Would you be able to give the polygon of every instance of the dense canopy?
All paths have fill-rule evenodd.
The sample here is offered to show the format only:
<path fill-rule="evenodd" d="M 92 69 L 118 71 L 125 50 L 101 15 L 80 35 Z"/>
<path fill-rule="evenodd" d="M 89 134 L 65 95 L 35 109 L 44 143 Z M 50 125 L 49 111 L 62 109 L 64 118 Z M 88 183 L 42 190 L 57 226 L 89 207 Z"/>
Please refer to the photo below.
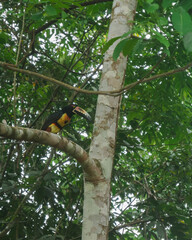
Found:
<path fill-rule="evenodd" d="M 180 69 L 192 62 L 192 21 L 191 17 L 192 5 L 191 1 L 151 0 L 144 1 L 139 0 L 132 31 L 124 35 L 114 51 L 114 59 L 118 61 L 119 52 L 129 56 L 125 78 L 125 86 L 140 80 L 136 86 L 122 93 L 122 98 L 111 188 L 111 209 L 109 239 L 170 239 L 192 239 L 192 158 L 191 149 L 192 131 L 191 127 L 192 117 L 192 77 L 191 68 Z M 98 92 L 104 52 L 115 39 L 106 44 L 112 1 L 106 0 L 81 1 L 71 0 L 62 1 L 58 0 L 25 0 L 19 1 L 12 0 L 0 2 L 0 122 L 5 121 L 9 125 L 40 129 L 46 117 L 51 113 L 73 102 L 84 109 L 94 118 L 96 106 L 97 94 L 89 94 L 73 91 L 30 74 L 17 73 L 7 69 L 2 63 L 17 65 L 21 69 L 39 73 L 75 87 Z M 46 146 L 11 140 L 0 137 L 0 230 L 4 240 L 13 239 L 81 239 L 83 190 L 83 170 L 76 161 L 62 152 Z M 62 135 L 75 142 L 88 151 L 92 135 L 93 125 L 76 116 L 63 130 Z M 164 72 L 164 76 L 144 83 L 145 79 Z M 10 229 L 6 235 L 2 233 L 8 225 Z M 9 222 L 16 216 L 13 226 L 9 226 Z M 174 69 L 176 73 L 165 74 Z"/>

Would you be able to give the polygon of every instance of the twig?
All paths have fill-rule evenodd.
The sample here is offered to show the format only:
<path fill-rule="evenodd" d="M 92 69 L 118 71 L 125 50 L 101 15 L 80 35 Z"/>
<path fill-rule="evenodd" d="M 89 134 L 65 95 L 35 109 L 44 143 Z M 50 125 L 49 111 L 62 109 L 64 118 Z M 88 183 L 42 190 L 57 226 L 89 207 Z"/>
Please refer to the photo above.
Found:
<path fill-rule="evenodd" d="M 61 19 L 61 17 L 57 17 L 59 18 L 52 20 L 49 22 L 48 22 L 39 28 L 35 30 L 35 35 L 36 35 L 41 32 L 43 31 L 52 25 L 56 23 L 57 23 L 57 21 Z M 87 1 L 80 4 L 83 7 L 92 5 L 100 3 L 108 2 L 112 2 L 114 0 L 93 0 L 91 1 Z M 80 7 L 76 5 L 71 5 L 73 6 L 68 9 L 63 9 L 63 11 L 67 13 L 75 9 Z"/>
<path fill-rule="evenodd" d="M 159 65 L 164 59 L 164 58 L 168 55 L 164 54 L 163 55 L 160 59 L 152 68 L 146 75 L 145 74 L 143 78 L 146 78 L 152 74 L 152 73 Z"/>
<path fill-rule="evenodd" d="M 120 230 L 120 229 L 128 227 L 132 227 L 138 224 L 143 223 L 150 221 L 151 220 L 147 220 L 140 219 L 136 220 L 135 220 L 131 222 L 117 226 L 110 230 L 109 232 L 116 230 Z"/>
<path fill-rule="evenodd" d="M 30 128 L 35 125 L 35 124 L 43 114 L 52 102 L 58 91 L 59 86 L 57 86 L 54 91 L 52 95 L 52 96 L 49 101 L 45 106 L 41 112 L 29 126 L 29 128 Z"/>
<path fill-rule="evenodd" d="M 164 73 L 158 74 L 148 78 L 145 78 L 127 85 L 124 87 L 118 90 L 106 91 L 94 91 L 77 88 L 65 83 L 61 82 L 56 79 L 34 72 L 28 70 L 20 69 L 15 66 L 14 67 L 4 62 L 0 61 L 0 65 L 10 70 L 18 72 L 29 75 L 35 76 L 42 79 L 49 81 L 59 86 L 61 86 L 70 90 L 76 91 L 80 93 L 91 94 L 97 94 L 114 96 L 115 97 L 120 95 L 129 90 L 142 83 L 146 83 L 156 79 L 166 77 L 174 74 L 180 72 L 187 70 L 188 68 L 192 67 L 192 62 L 182 67 L 175 69 L 169 71 Z"/>
<path fill-rule="evenodd" d="M 169 71 L 164 73 L 158 74 L 148 78 L 145 78 L 130 84 L 126 86 L 120 90 L 119 90 L 117 95 L 116 96 L 125 92 L 131 89 L 137 85 L 141 83 L 146 83 L 159 78 L 168 77 L 166 76 L 172 75 L 176 73 L 184 71 L 191 67 L 192 67 L 192 62 L 188 64 L 183 67 L 182 67 L 175 69 Z"/>
<path fill-rule="evenodd" d="M 49 56 L 46 52 L 40 51 L 42 52 L 38 51 L 33 52 L 36 53 L 46 57 L 56 64 L 66 69 L 71 73 L 78 75 L 84 76 L 85 74 L 84 73 L 76 72 L 68 68 L 68 66 L 57 61 L 53 58 Z"/>
<path fill-rule="evenodd" d="M 33 30 L 32 33 L 31 41 L 26 53 L 25 54 L 19 62 L 20 63 L 22 63 L 25 59 L 26 61 L 26 58 L 33 54 L 34 52 L 35 54 L 35 45 L 34 47 L 35 41 L 35 35 Z"/>
<path fill-rule="evenodd" d="M 25 20 L 25 6 L 24 9 L 23 14 L 22 27 L 19 40 L 17 53 L 16 60 L 16 65 L 17 67 L 18 63 L 20 52 L 22 40 L 24 30 Z M 16 77 L 17 73 L 18 72 L 14 71 L 14 79 L 13 83 L 14 81 L 13 85 L 14 97 L 13 105 L 14 119 L 14 123 L 16 127 L 16 102 L 17 104 L 16 95 Z"/>
<path fill-rule="evenodd" d="M 14 226 L 16 219 L 22 208 L 22 207 L 27 200 L 34 191 L 37 186 L 39 186 L 40 183 L 44 177 L 47 173 L 48 169 L 48 167 L 52 159 L 51 156 L 48 160 L 48 161 L 40 176 L 38 177 L 36 181 L 33 185 L 29 191 L 22 200 L 14 213 L 12 218 L 5 228 L 4 229 L 4 230 L 0 232 L 0 237 L 6 236 L 4 235 Z"/>
<path fill-rule="evenodd" d="M 8 154 L 6 162 L 4 163 L 3 168 L 1 173 L 0 186 L 2 185 L 3 180 L 5 173 L 7 167 L 10 161 L 12 154 L 12 152 L 14 148 L 14 146 L 12 145 L 9 151 L 9 154 Z"/>
<path fill-rule="evenodd" d="M 86 79 L 85 80 L 80 87 L 81 89 L 85 87 L 87 83 L 92 77 L 99 69 L 103 63 L 102 61 L 102 63 L 98 65 L 96 69 L 95 69 L 91 75 L 91 76 Z M 74 91 L 69 100 L 69 104 L 71 104 L 79 93 L 79 92 Z"/>
<path fill-rule="evenodd" d="M 54 91 L 52 95 L 52 96 L 49 101 L 46 105 L 43 110 L 38 116 L 30 125 L 29 127 L 31 128 L 39 119 L 46 110 L 48 107 L 52 102 L 58 91 L 59 87 L 60 86 L 57 86 Z M 76 52 L 70 62 L 70 66 L 68 67 L 66 72 L 63 77 L 62 81 L 65 81 L 63 80 L 67 77 L 68 73 L 72 71 L 73 70 L 71 70 L 74 65 L 76 65 L 79 61 L 80 59 L 77 60 L 73 65 L 72 67 L 72 65 L 74 59 L 76 55 Z M 83 34 L 77 47 L 77 49 L 79 48 L 82 42 L 85 35 L 85 31 L 84 34 Z"/>

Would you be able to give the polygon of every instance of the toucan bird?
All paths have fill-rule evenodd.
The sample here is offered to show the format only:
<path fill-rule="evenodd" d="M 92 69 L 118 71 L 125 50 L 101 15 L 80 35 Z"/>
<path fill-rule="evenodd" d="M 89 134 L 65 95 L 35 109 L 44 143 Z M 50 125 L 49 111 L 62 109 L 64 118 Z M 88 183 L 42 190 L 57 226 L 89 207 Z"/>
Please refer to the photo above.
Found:
<path fill-rule="evenodd" d="M 69 123 L 73 115 L 76 114 L 81 116 L 85 118 L 86 120 L 91 121 L 91 116 L 83 109 L 79 107 L 75 104 L 71 104 L 62 108 L 62 110 L 60 110 L 48 116 L 48 117 L 45 121 L 41 129 L 48 132 L 54 133 L 58 133 L 65 125 Z"/>

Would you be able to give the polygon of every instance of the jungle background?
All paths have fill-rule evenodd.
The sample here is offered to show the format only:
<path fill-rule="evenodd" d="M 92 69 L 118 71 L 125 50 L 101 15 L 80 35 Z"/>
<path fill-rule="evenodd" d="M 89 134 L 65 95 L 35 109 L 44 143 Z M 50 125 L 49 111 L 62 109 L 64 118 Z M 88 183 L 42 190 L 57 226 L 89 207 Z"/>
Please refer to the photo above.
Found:
<path fill-rule="evenodd" d="M 192 39 L 192 3 L 185 1 L 139 0 L 135 17 L 133 31 L 123 37 L 114 52 L 114 59 L 117 59 L 120 52 L 129 57 L 125 79 L 125 85 L 141 80 L 140 84 L 122 94 L 122 98 L 111 188 L 111 209 L 109 239 L 192 239 L 192 188 L 191 123 L 192 115 L 191 111 L 192 77 L 190 69 L 143 83 L 144 78 L 178 69 L 191 63 Z M 0 1 L 0 61 L 17 65 L 22 69 L 33 71 L 56 79 L 76 87 L 97 91 L 99 87 L 99 81 L 102 69 L 103 55 L 108 46 L 106 42 L 111 10 L 112 1 L 93 1 L 25 0 L 17 1 Z M 46 146 L 10 140 L 0 137 L 0 227 L 2 232 L 14 216 L 18 215 L 13 225 L 4 239 L 81 239 L 83 190 L 83 176 L 82 169 L 76 161 L 61 152 Z M 97 95 L 74 92 L 34 76 L 13 72 L 0 67 L 0 121 L 6 121 L 7 124 L 40 129 L 45 118 L 51 113 L 72 102 L 76 103 L 87 111 L 94 118 Z M 63 135 L 88 150 L 91 139 L 93 125 L 78 117 L 74 117 L 71 123 L 62 130 Z"/>

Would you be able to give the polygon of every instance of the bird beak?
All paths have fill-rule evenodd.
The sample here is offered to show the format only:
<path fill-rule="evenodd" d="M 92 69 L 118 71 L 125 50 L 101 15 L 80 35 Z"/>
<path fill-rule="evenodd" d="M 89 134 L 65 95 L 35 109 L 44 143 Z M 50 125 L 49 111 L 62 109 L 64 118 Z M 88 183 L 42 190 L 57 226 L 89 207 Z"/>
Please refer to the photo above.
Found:
<path fill-rule="evenodd" d="M 81 116 L 87 120 L 91 122 L 92 120 L 90 115 L 83 109 L 79 107 L 77 107 L 73 110 L 73 114 L 74 113 L 80 116 Z"/>

